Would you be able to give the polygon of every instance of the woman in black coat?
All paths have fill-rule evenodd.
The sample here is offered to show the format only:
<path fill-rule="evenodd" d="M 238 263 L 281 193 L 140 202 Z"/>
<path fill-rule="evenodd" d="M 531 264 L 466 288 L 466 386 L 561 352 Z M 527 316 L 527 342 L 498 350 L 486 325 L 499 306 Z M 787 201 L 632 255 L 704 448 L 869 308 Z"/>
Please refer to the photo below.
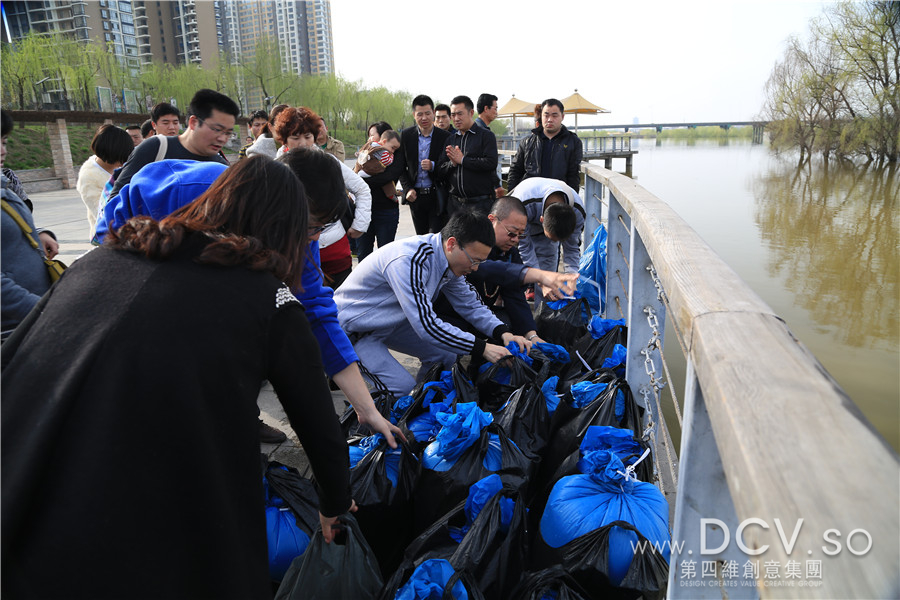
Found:
<path fill-rule="evenodd" d="M 135 217 L 98 248 L 73 264 L 2 347 L 2 594 L 12 598 L 265 598 L 270 596 L 256 401 L 262 379 L 273 385 L 308 456 L 321 491 L 320 516 L 327 541 L 336 517 L 351 509 L 347 452 L 322 370 L 320 354 L 302 307 L 287 286 L 298 286 L 307 238 L 307 206 L 302 184 L 287 166 L 258 155 L 227 169 L 203 196 L 158 223 L 147 217 Z"/>

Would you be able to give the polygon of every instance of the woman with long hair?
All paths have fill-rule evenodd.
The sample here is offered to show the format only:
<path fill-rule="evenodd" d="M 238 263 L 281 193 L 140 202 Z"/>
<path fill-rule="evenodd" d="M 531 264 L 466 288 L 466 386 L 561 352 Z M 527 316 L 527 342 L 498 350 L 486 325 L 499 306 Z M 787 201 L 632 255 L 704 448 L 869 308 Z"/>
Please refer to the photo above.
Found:
<path fill-rule="evenodd" d="M 351 509 L 347 448 L 322 371 L 322 359 L 303 309 L 289 288 L 299 286 L 309 230 L 305 189 L 289 167 L 262 156 L 252 156 L 225 171 L 202 196 L 159 221 L 137 215 L 107 236 L 103 245 L 74 263 L 2 347 L 2 593 L 10 597 L 123 598 L 257 598 L 270 596 L 256 401 L 262 379 L 271 381 L 312 466 L 320 492 L 320 518 L 327 541 L 337 516 Z"/>

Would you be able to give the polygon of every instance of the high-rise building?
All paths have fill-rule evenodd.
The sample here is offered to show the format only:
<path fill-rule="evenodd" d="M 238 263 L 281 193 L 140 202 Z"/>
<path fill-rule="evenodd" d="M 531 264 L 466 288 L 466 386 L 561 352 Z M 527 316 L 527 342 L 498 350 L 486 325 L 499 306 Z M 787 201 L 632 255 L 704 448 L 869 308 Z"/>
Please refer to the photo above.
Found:
<path fill-rule="evenodd" d="M 236 63 L 252 63 L 258 45 L 266 37 L 280 49 L 282 71 L 298 74 L 326 74 L 335 73 L 330 0 L 4 0 L 2 4 L 2 36 L 5 43 L 21 38 L 31 31 L 42 33 L 57 31 L 79 40 L 103 45 L 125 65 L 136 71 L 144 64 L 154 61 L 172 64 L 196 63 L 206 68 L 213 68 L 224 50 Z M 264 106 L 265 100 L 251 81 L 241 82 L 245 98 L 253 98 L 244 109 Z"/>
<path fill-rule="evenodd" d="M 57 32 L 72 35 L 76 40 L 91 41 L 104 45 L 125 64 L 135 68 L 152 60 L 173 64 L 198 63 L 208 68 L 216 62 L 224 39 L 221 10 L 222 1 L 161 0 L 39 0 L 19 1 L 9 0 L 2 3 L 4 41 L 11 42 L 24 36 L 30 31 L 41 33 Z"/>

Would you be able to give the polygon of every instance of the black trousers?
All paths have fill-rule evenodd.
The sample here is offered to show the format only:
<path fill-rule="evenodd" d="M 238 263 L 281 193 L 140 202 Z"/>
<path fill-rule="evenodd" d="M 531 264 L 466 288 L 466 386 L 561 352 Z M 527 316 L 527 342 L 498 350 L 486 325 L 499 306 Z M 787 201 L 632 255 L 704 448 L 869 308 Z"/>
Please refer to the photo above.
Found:
<path fill-rule="evenodd" d="M 413 224 L 417 235 L 439 232 L 442 228 L 443 224 L 443 220 L 440 215 L 440 208 L 438 198 L 437 188 L 433 187 L 428 189 L 416 188 L 416 200 L 409 204 Z"/>

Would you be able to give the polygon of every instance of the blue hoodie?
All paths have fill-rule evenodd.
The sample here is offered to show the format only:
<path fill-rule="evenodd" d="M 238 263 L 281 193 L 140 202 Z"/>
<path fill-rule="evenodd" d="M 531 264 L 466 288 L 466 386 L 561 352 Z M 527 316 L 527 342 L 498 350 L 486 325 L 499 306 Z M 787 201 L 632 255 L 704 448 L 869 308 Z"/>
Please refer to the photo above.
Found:
<path fill-rule="evenodd" d="M 117 230 L 130 218 L 137 215 L 146 215 L 159 220 L 191 202 L 205 192 L 209 187 L 227 167 L 217 162 L 202 162 L 182 160 L 162 160 L 145 165 L 120 192 L 120 193 L 106 204 L 98 218 L 95 236 L 100 242 L 109 230 Z"/>
<path fill-rule="evenodd" d="M 106 207 L 98 220 L 96 238 L 101 239 L 111 229 L 117 229 L 130 218 L 137 215 L 147 215 L 159 220 L 191 202 L 204 193 L 227 167 L 219 163 L 182 160 L 162 160 L 144 166 Z M 339 323 L 332 289 L 324 285 L 320 265 L 318 241 L 311 241 L 308 247 L 301 280 L 303 291 L 294 294 L 304 307 L 313 332 L 319 344 L 326 373 L 331 377 L 359 359 Z"/>

